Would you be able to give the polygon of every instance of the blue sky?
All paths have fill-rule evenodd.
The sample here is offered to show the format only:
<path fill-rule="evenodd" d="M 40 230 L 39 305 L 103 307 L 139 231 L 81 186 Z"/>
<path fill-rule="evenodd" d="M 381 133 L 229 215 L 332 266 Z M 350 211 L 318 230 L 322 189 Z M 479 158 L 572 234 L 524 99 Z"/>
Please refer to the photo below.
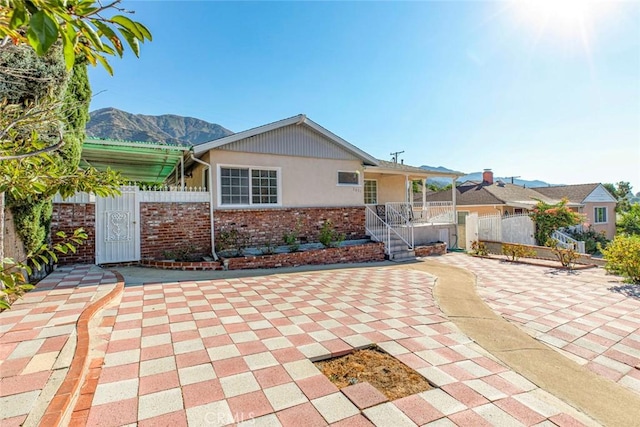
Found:
<path fill-rule="evenodd" d="M 94 95 L 91 108 L 114 107 L 134 113 L 186 115 L 217 123 L 236 132 L 301 113 L 378 158 L 389 159 L 392 151 L 406 151 L 400 157 L 412 165 L 442 166 L 470 173 L 491 167 L 497 176 L 518 176 L 555 183 L 570 183 L 630 181 L 636 192 L 640 191 L 640 1 L 579 3 L 574 0 L 537 1 L 543 8 L 523 1 L 331 2 L 297 2 L 131 1 L 123 3 L 150 29 L 155 39 L 142 47 L 139 60 L 131 54 L 113 62 L 115 77 L 98 68 L 89 71 Z"/>

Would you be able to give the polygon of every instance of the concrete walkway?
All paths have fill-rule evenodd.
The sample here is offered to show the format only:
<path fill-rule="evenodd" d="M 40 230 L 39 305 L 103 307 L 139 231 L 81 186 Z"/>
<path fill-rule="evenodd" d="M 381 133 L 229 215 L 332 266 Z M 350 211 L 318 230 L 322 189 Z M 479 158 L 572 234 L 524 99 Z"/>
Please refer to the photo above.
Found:
<path fill-rule="evenodd" d="M 427 261 L 419 267 L 439 277 L 438 284 L 434 291 L 435 298 L 445 314 L 468 336 L 511 368 L 545 390 L 577 407 L 604 425 L 628 426 L 640 424 L 640 395 L 602 376 L 556 351 L 499 316 L 486 304 L 476 292 L 475 285 L 476 277 L 467 270 L 441 262 Z M 471 261 L 456 255 L 445 258 L 447 263 L 476 263 L 476 271 L 482 271 L 483 277 L 490 275 L 492 281 L 503 290 L 509 286 L 498 285 L 500 277 L 508 276 L 512 282 L 530 289 L 543 286 L 545 295 L 554 295 L 555 289 L 550 289 L 548 284 L 541 285 L 539 281 L 540 270 L 532 272 L 528 280 L 522 281 L 521 274 L 510 274 L 503 270 L 530 270 L 532 267 L 510 264 L 501 264 L 496 260 L 476 259 Z M 564 274 L 564 280 L 559 281 L 565 286 L 576 285 L 574 276 Z M 553 306 L 561 300 L 556 293 L 553 301 L 546 301 L 545 307 Z M 639 339 L 638 330 L 639 323 L 634 331 L 634 339 Z M 607 304 L 607 298 L 602 301 L 591 301 L 595 304 Z M 494 270 L 501 270 L 503 276 L 497 277 Z M 495 264 L 490 268 L 486 268 L 488 264 Z M 592 279 L 595 273 L 589 273 Z M 576 304 L 584 298 L 578 298 Z M 510 300 L 511 305 L 517 301 Z"/>
<path fill-rule="evenodd" d="M 171 272 L 132 268 L 122 269 L 127 285 L 112 304 L 95 316 L 87 362 L 64 425 L 229 425 L 375 425 L 379 426 L 426 425 L 637 425 L 638 394 L 607 379 L 545 345 L 496 313 L 502 304 L 514 308 L 505 297 L 492 298 L 508 287 L 501 284 L 494 289 L 486 285 L 479 266 L 478 281 L 480 296 L 476 295 L 474 274 L 445 264 L 466 264 L 473 271 L 475 258 L 455 253 L 432 261 L 401 265 L 385 263 L 322 271 L 272 270 L 268 274 L 255 276 L 256 272 L 215 272 Z M 66 386 L 59 387 L 66 370 L 48 362 L 41 366 L 37 384 L 32 387 L 29 367 L 44 359 L 71 360 L 74 326 L 79 314 L 102 296 L 114 292 L 117 277 L 94 266 L 60 271 L 10 311 L 1 312 L 0 369 L 4 378 L 0 384 L 0 417 L 2 425 L 36 425 L 45 420 L 46 398 L 54 397 L 49 410 Z M 428 378 L 438 388 L 391 402 L 362 387 L 339 391 L 313 366 L 313 360 L 339 355 L 374 342 Z M 63 317 L 67 329 L 57 331 L 60 350 L 50 350 L 54 344 L 35 343 L 52 317 Z M 494 278 L 506 266 L 490 260 L 485 266 Z M 557 293 L 550 291 L 545 301 L 547 307 L 558 307 Z M 528 271 L 534 283 L 546 268 Z M 55 311 L 51 318 L 31 317 Z M 524 291 L 513 293 L 515 302 Z M 490 309 L 481 298 L 488 298 Z"/>

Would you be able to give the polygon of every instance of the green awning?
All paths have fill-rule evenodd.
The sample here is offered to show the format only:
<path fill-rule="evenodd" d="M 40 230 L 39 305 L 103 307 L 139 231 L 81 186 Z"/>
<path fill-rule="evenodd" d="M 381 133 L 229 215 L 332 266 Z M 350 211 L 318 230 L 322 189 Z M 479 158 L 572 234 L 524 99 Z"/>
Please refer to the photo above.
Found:
<path fill-rule="evenodd" d="M 180 162 L 185 152 L 190 151 L 190 147 L 144 142 L 112 140 L 107 139 L 87 138 L 84 143 L 81 158 L 81 167 L 92 166 L 99 170 L 105 170 L 109 168 L 120 172 L 125 179 L 138 182 L 160 183 L 165 181 L 170 174 L 180 167 Z"/>

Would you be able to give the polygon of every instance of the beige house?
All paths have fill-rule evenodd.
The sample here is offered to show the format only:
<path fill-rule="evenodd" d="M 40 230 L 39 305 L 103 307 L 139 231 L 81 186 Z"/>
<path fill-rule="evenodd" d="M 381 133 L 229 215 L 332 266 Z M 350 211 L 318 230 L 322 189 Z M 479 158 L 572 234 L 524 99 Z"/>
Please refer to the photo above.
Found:
<path fill-rule="evenodd" d="M 448 177 L 453 181 L 462 174 L 430 171 L 398 163 L 379 160 L 370 155 L 304 116 L 299 115 L 194 146 L 191 158 L 185 164 L 186 186 L 206 187 L 211 193 L 212 215 L 219 227 L 236 227 L 250 229 L 254 236 L 282 236 L 280 226 L 292 229 L 298 224 L 322 223 L 323 219 L 331 219 L 335 226 L 353 238 L 368 236 L 386 243 L 388 254 L 411 252 L 414 246 L 437 241 L 453 242 L 455 237 L 454 201 L 430 204 L 426 202 L 426 192 L 416 200 L 411 190 L 413 180 L 425 181 L 430 177 Z M 262 226 L 250 225 L 258 216 L 264 218 Z M 361 233 L 354 230 L 361 221 Z"/>

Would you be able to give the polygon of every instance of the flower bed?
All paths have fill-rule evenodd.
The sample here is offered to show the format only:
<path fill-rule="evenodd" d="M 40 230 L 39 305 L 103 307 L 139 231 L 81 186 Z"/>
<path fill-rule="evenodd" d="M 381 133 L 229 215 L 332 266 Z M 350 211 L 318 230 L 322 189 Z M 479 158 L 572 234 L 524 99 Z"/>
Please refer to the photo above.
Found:
<path fill-rule="evenodd" d="M 336 248 L 322 248 L 315 246 L 299 252 L 284 252 L 278 251 L 277 253 L 260 255 L 250 255 L 234 257 L 221 257 L 221 261 L 204 261 L 192 262 L 161 260 L 142 260 L 139 265 L 156 268 L 189 271 L 196 270 L 216 270 L 227 269 L 231 270 L 288 267 L 307 265 L 319 265 L 343 263 L 354 263 L 383 261 L 385 257 L 383 244 L 374 242 L 352 244 L 347 242 Z M 258 252 L 250 249 L 250 253 Z"/>
<path fill-rule="evenodd" d="M 446 254 L 447 250 L 447 243 L 434 243 L 429 245 L 423 246 L 419 246 L 414 249 L 416 257 L 423 257 L 435 255 L 442 255 Z"/>

